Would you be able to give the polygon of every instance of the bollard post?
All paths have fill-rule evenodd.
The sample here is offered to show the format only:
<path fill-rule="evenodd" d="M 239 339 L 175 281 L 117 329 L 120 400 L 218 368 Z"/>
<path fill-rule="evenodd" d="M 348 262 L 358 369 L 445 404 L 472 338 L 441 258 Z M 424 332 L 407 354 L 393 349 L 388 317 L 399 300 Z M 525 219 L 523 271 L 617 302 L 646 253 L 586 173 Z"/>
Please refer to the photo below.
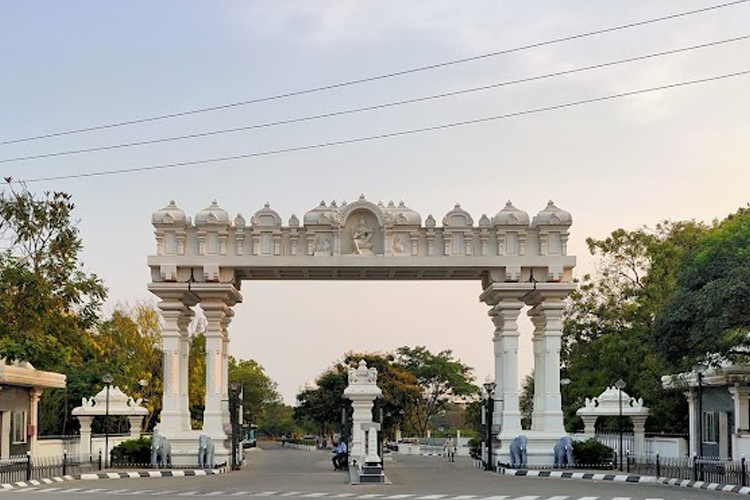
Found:
<path fill-rule="evenodd" d="M 747 487 L 747 480 L 746 473 L 747 475 L 746 464 L 746 460 L 744 455 L 742 455 L 741 458 L 741 486 L 745 487 L 746 485 Z"/>
<path fill-rule="evenodd" d="M 98 460 L 98 470 L 102 471 L 102 451 L 103 450 L 99 449 Z"/>
<path fill-rule="evenodd" d="M 26 479 L 28 482 L 31 478 L 32 472 L 32 460 L 31 453 L 32 452 L 28 451 L 26 453 L 27 457 L 26 470 Z"/>
<path fill-rule="evenodd" d="M 630 473 L 630 455 L 629 451 L 628 451 L 625 458 L 626 460 L 626 472 L 629 473 Z"/>
<path fill-rule="evenodd" d="M 64 450 L 63 453 L 63 459 L 62 472 L 63 476 L 67 475 L 67 450 Z"/>
<path fill-rule="evenodd" d="M 660 464 L 660 458 L 658 450 L 656 453 L 656 477 L 661 477 Z"/>

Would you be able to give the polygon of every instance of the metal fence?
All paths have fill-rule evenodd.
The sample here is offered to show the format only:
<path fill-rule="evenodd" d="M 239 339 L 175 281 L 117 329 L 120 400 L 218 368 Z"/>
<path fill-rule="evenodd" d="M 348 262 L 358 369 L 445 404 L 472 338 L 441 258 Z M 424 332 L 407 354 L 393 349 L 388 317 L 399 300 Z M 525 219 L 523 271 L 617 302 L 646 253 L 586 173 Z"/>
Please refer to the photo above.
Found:
<path fill-rule="evenodd" d="M 740 460 L 734 460 L 705 457 L 661 457 L 657 454 L 653 456 L 628 456 L 625 462 L 627 472 L 631 473 L 684 480 L 703 481 L 714 483 L 747 486 L 750 482 L 746 460 L 743 456 Z"/>
<path fill-rule="evenodd" d="M 69 475 L 76 475 L 102 469 L 102 459 L 101 454 L 93 455 L 70 455 L 33 457 L 29 454 L 0 460 L 0 483 L 11 483 L 23 481 Z"/>

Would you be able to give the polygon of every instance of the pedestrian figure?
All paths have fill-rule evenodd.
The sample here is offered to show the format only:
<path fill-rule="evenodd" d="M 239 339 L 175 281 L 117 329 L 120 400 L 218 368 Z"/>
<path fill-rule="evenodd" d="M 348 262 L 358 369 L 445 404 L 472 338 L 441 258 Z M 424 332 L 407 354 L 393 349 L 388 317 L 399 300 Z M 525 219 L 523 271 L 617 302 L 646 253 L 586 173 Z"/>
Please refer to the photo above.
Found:
<path fill-rule="evenodd" d="M 348 462 L 347 444 L 342 440 L 333 448 L 334 455 L 332 458 L 332 462 L 335 470 L 340 470 L 344 469 Z"/>
<path fill-rule="evenodd" d="M 452 438 L 448 438 L 445 442 L 444 447 L 444 456 L 451 462 L 455 462 L 455 445 Z"/>

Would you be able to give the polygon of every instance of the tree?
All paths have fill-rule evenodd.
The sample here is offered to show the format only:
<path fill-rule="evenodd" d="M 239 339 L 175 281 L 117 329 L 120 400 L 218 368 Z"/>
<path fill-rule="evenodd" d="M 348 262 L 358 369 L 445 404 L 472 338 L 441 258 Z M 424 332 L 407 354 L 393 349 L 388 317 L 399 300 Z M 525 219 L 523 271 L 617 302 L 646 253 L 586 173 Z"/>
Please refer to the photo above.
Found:
<path fill-rule="evenodd" d="M 669 361 L 682 367 L 689 367 L 694 360 L 704 359 L 708 355 L 741 363 L 747 363 L 750 344 L 750 257 L 750 208 L 742 208 L 702 235 L 695 246 L 682 259 L 678 269 L 675 292 L 657 316 L 654 339 L 656 344 Z"/>
<path fill-rule="evenodd" d="M 452 397 L 477 394 L 480 390 L 472 382 L 472 369 L 459 361 L 454 359 L 450 350 L 444 350 L 435 355 L 423 346 L 413 348 L 407 347 L 401 347 L 397 349 L 395 359 L 397 367 L 412 374 L 416 381 L 416 385 L 421 389 L 418 396 L 406 401 L 407 418 L 419 436 L 426 436 L 431 418 L 442 410 Z"/>
<path fill-rule="evenodd" d="M 274 401 L 266 404 L 264 419 L 258 426 L 258 432 L 265 435 L 272 436 L 291 436 L 294 432 L 296 426 L 294 420 L 294 408 L 279 401 Z"/>
<path fill-rule="evenodd" d="M 237 360 L 230 355 L 228 362 L 229 376 L 229 384 L 236 383 L 241 384 L 243 397 L 242 403 L 243 407 L 243 419 L 246 424 L 263 425 L 266 419 L 266 410 L 272 403 L 280 403 L 281 397 L 277 390 L 277 384 L 266 375 L 263 367 L 253 360 Z"/>
<path fill-rule="evenodd" d="M 74 208 L 70 195 L 61 192 L 47 193 L 39 199 L 26 190 L 16 191 L 8 180 L 7 192 L 0 193 L 0 310 L 0 356 L 10 360 L 19 359 L 30 362 L 39 369 L 61 371 L 69 362 L 80 341 L 81 334 L 96 324 L 100 306 L 106 295 L 106 290 L 98 277 L 85 272 L 78 256 L 83 248 L 78 230 L 70 219 Z"/>
<path fill-rule="evenodd" d="M 316 380 L 317 387 L 306 389 L 297 395 L 298 404 L 294 410 L 294 419 L 301 427 L 310 429 L 322 436 L 331 435 L 340 429 L 342 409 L 346 404 L 342 394 L 347 385 L 347 375 L 342 365 L 338 364 L 320 375 Z"/>
<path fill-rule="evenodd" d="M 519 408 L 521 415 L 521 428 L 525 430 L 531 429 L 534 397 L 534 380 L 533 375 L 525 375 L 521 388 L 521 391 L 519 397 Z"/>
<path fill-rule="evenodd" d="M 653 231 L 643 228 L 635 231 L 615 230 L 604 240 L 586 239 L 589 249 L 598 259 L 597 274 L 583 276 L 578 290 L 572 293 L 564 322 L 561 358 L 565 375 L 572 383 L 564 390 L 563 409 L 569 424 L 576 428 L 582 425 L 574 414 L 587 397 L 594 397 L 620 377 L 627 380 L 630 395 L 643 397 L 653 413 L 647 424 L 650 431 L 683 432 L 686 428 L 684 397 L 674 391 L 664 391 L 659 378 L 671 368 L 667 360 L 653 342 L 654 318 L 674 293 L 677 267 L 682 257 L 694 247 L 699 238 L 707 229 L 703 224 L 688 222 L 666 222 L 659 224 Z"/>

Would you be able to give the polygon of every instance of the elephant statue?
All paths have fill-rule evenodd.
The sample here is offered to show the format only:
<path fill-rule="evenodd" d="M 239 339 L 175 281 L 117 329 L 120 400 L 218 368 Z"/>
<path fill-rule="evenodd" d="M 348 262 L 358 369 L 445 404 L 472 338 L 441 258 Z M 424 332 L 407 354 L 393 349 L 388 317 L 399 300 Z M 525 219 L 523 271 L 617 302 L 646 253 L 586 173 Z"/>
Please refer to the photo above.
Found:
<path fill-rule="evenodd" d="M 211 439 L 208 435 L 203 434 L 199 436 L 198 455 L 198 468 L 206 468 L 213 467 L 214 463 L 214 445 Z"/>
<path fill-rule="evenodd" d="M 510 445 L 510 452 L 511 466 L 515 468 L 526 467 L 527 463 L 527 445 L 528 441 L 527 437 L 523 435 L 520 435 L 513 439 Z"/>
<path fill-rule="evenodd" d="M 573 439 L 569 436 L 563 436 L 554 447 L 554 466 L 561 468 L 570 468 L 574 466 L 573 451 Z"/>
<path fill-rule="evenodd" d="M 171 466 L 171 445 L 165 436 L 156 433 L 152 435 L 151 448 L 151 466 L 154 467 L 166 465 L 167 467 Z"/>

